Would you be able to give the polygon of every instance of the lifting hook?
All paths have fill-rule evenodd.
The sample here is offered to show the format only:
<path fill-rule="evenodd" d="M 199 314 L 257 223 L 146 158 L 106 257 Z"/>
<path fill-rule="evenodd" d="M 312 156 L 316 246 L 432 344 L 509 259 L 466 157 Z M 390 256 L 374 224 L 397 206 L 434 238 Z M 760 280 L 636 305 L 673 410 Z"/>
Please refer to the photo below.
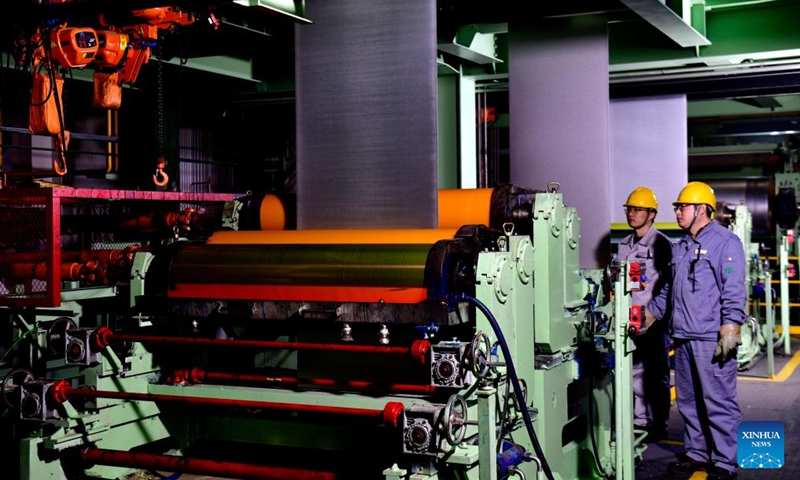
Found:
<path fill-rule="evenodd" d="M 159 157 L 156 167 L 156 171 L 153 177 L 153 181 L 156 186 L 161 187 L 166 186 L 169 182 L 169 177 L 164 170 L 166 166 L 166 161 L 164 157 Z M 163 180 L 158 180 L 160 176 Z"/>
<path fill-rule="evenodd" d="M 55 154 L 53 161 L 53 170 L 60 176 L 64 176 L 67 172 L 66 151 L 70 138 L 70 131 L 65 130 L 60 134 L 55 136 L 56 141 Z"/>

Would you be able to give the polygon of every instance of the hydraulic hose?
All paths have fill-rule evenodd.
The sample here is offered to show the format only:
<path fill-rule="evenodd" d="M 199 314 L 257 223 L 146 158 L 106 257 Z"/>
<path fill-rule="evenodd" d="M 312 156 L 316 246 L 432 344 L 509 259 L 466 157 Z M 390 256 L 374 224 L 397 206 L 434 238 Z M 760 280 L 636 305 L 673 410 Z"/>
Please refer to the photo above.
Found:
<path fill-rule="evenodd" d="M 548 480 L 554 480 L 553 474 L 545 457 L 537 436 L 534 429 L 531 417 L 526 405 L 524 396 L 514 365 L 512 357 L 503 334 L 497 321 L 486 305 L 476 298 L 462 293 L 462 294 L 449 296 L 449 303 L 454 304 L 460 301 L 466 301 L 475 305 L 484 315 L 491 325 L 503 353 L 509 376 L 513 386 L 517 402 L 521 407 L 521 411 L 526 428 L 535 452 L 541 463 L 541 467 L 545 474 Z"/>

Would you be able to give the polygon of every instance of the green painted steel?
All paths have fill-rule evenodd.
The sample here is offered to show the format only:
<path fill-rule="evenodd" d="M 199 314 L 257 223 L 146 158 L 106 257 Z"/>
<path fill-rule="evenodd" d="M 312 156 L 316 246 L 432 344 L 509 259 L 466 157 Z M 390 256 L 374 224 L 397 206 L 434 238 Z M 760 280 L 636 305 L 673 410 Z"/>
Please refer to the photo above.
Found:
<path fill-rule="evenodd" d="M 451 75 L 445 76 L 439 75 L 438 80 L 437 111 L 438 121 L 437 125 L 438 171 L 438 189 L 450 189 L 459 188 L 459 174 L 458 170 L 459 154 L 459 124 L 458 105 L 460 100 L 459 91 L 459 75 Z M 474 122 L 471 126 L 474 130 Z"/>
<path fill-rule="evenodd" d="M 488 385 L 479 388 L 477 393 L 478 401 L 477 407 L 478 421 L 478 443 L 480 447 L 479 452 L 479 478 L 482 480 L 497 480 L 496 452 L 499 451 L 497 447 L 497 422 L 496 389 Z"/>
<path fill-rule="evenodd" d="M 632 70 L 685 67 L 710 64 L 724 65 L 733 62 L 748 62 L 796 57 L 800 48 L 800 34 L 793 21 L 800 13 L 800 5 L 795 2 L 778 2 L 734 8 L 705 10 L 705 27 L 706 35 L 712 45 L 699 48 L 699 54 L 693 49 L 672 48 L 665 39 L 655 35 L 652 27 L 641 22 L 622 22 L 609 24 L 609 60 L 612 74 Z"/>
<path fill-rule="evenodd" d="M 629 264 L 622 263 L 618 281 L 615 286 L 615 291 L 622 294 L 615 304 L 615 312 L 613 328 L 613 339 L 615 347 L 614 366 L 615 431 L 616 478 L 634 479 L 634 459 L 633 394 L 632 379 L 632 354 L 636 347 L 628 334 L 628 320 L 630 316 L 630 290 L 631 280 L 629 274 Z"/>

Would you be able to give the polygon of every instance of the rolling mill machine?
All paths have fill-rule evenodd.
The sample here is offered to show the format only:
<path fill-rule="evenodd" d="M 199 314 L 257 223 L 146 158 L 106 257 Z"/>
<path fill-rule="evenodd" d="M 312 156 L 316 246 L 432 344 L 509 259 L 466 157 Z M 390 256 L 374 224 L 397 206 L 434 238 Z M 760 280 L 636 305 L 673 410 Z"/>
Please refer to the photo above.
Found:
<path fill-rule="evenodd" d="M 641 320 L 628 295 L 645 281 L 635 264 L 618 264 L 601 271 L 578 267 L 579 218 L 552 183 L 545 192 L 510 186 L 441 195 L 440 203 L 451 204 L 458 228 L 449 228 L 444 217 L 434 230 L 258 231 L 212 230 L 231 220 L 231 198 L 222 195 L 116 192 L 41 189 L 0 192 L 7 218 L 19 231 L 4 236 L 0 259 L 3 309 L 3 428 L 20 458 L 19 478 L 122 478 L 140 471 L 179 472 L 234 478 L 380 478 L 384 479 L 633 478 L 633 461 L 643 448 L 632 427 L 629 329 Z"/>

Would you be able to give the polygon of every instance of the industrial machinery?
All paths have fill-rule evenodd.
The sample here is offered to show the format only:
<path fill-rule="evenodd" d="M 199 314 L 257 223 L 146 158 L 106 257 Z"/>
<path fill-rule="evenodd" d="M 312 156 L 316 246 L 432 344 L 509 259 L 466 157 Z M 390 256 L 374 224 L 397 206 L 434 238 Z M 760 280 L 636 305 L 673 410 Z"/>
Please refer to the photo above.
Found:
<path fill-rule="evenodd" d="M 46 15 L 48 9 L 74 0 L 55 0 L 41 4 L 41 17 L 36 16 L 28 20 L 28 25 L 18 27 L 14 55 L 18 68 L 29 69 L 33 77 L 29 113 L 29 130 L 34 134 L 53 136 L 55 148 L 53 167 L 56 174 L 64 176 L 67 172 L 66 154 L 70 138 L 69 131 L 65 129 L 65 112 L 62 94 L 64 81 L 63 73 L 71 69 L 93 67 L 94 93 L 92 103 L 93 107 L 117 110 L 121 105 L 123 84 L 134 84 L 143 66 L 149 62 L 152 47 L 160 48 L 160 35 L 194 23 L 199 17 L 176 6 L 137 9 L 111 15 L 101 14 L 78 20 Z M 157 172 L 153 179 L 156 186 L 165 186 L 169 181 L 163 170 L 167 162 L 161 157 L 156 163 Z M 219 24 L 212 12 L 204 12 L 203 15 L 215 29 Z"/>
<path fill-rule="evenodd" d="M 791 352 L 790 341 L 790 299 L 789 282 L 797 276 L 797 260 L 800 256 L 796 236 L 800 221 L 800 208 L 797 200 L 800 193 L 800 175 L 796 167 L 799 153 L 795 150 L 790 157 L 789 161 L 784 164 L 784 173 L 775 174 L 775 195 L 776 199 L 774 213 L 776 220 L 776 241 L 778 253 L 777 264 L 775 270 L 779 276 L 780 314 L 781 332 L 780 337 L 776 343 L 776 347 L 783 347 L 783 354 L 788 356 Z M 790 263 L 791 256 L 794 263 Z"/>
<path fill-rule="evenodd" d="M 800 188 L 800 174 L 794 172 L 796 163 L 794 156 L 786 163 L 784 173 L 775 174 L 774 178 L 768 177 L 739 180 L 717 180 L 709 182 L 717 194 L 717 220 L 735 233 L 742 240 L 747 264 L 747 284 L 750 288 L 748 320 L 742 331 L 742 345 L 737 356 L 740 370 L 747 370 L 766 355 L 768 376 L 774 376 L 774 352 L 782 349 L 784 355 L 790 355 L 790 301 L 789 282 L 796 274 L 796 267 L 790 261 L 798 219 L 797 195 Z M 778 305 L 781 313 L 776 315 Z M 778 285 L 777 291 L 772 285 Z"/>
<path fill-rule="evenodd" d="M 737 359 L 739 370 L 747 370 L 763 357 L 766 342 L 765 338 L 772 338 L 774 330 L 774 315 L 772 307 L 772 292 L 769 283 L 771 276 L 768 266 L 761 258 L 761 249 L 759 243 L 752 241 L 753 222 L 751 214 L 746 204 L 730 205 L 723 203 L 717 205 L 717 214 L 716 219 L 722 224 L 728 227 L 742 242 L 745 255 L 745 284 L 748 289 L 748 318 L 741 331 L 742 345 L 738 348 Z M 766 306 L 766 313 L 762 319 L 761 308 L 762 299 Z"/>
<path fill-rule="evenodd" d="M 206 225 L 221 224 L 229 197 L 164 193 L 28 190 L 0 191 L 7 223 L 16 230 L 3 236 L 0 272 L 3 330 L 2 370 L 6 448 L 19 452 L 19 478 L 121 478 L 139 471 L 180 472 L 239 478 L 368 478 L 397 479 L 604 478 L 633 479 L 633 460 L 645 447 L 632 433 L 629 323 L 641 322 L 629 304 L 629 291 L 641 284 L 625 262 L 599 271 L 578 268 L 579 217 L 553 185 L 546 192 L 507 187 L 503 200 L 480 191 L 471 192 L 491 201 L 487 212 L 513 211 L 498 228 L 467 224 L 456 229 L 374 231 L 220 231 L 210 235 Z"/>

